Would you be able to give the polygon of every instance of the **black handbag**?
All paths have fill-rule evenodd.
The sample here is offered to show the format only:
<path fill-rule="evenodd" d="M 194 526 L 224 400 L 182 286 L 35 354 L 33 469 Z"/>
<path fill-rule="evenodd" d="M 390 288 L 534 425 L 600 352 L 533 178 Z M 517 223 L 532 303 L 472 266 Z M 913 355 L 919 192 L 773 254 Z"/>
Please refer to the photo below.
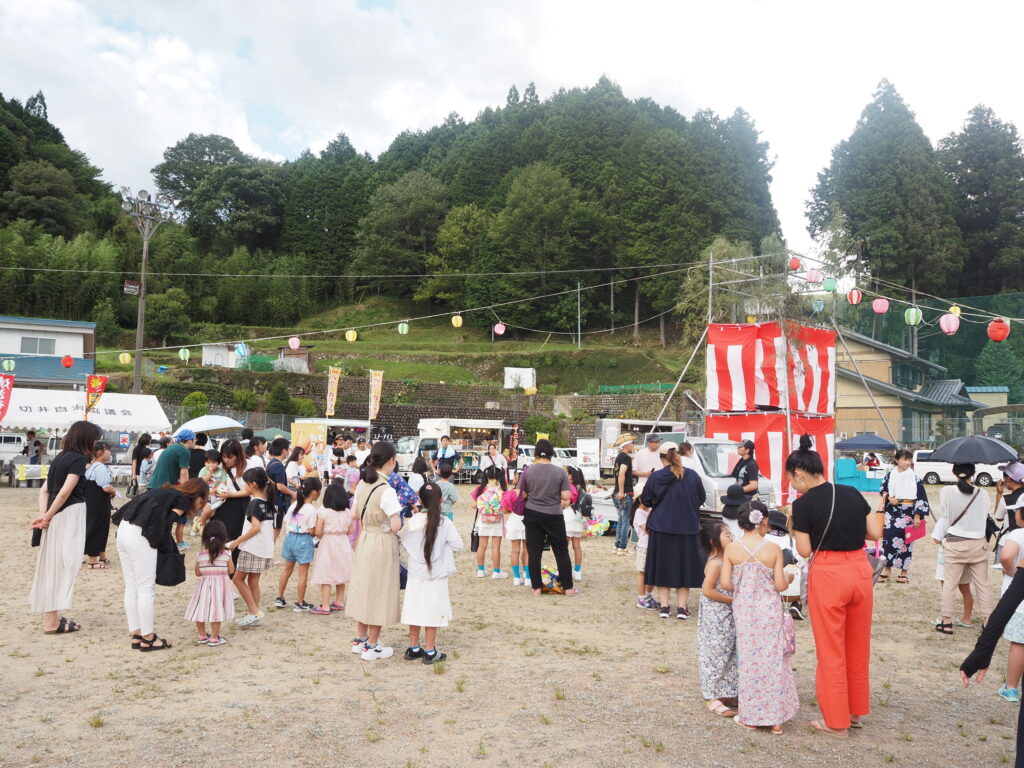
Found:
<path fill-rule="evenodd" d="M 475 553 L 479 550 L 480 540 L 479 534 L 476 528 L 479 512 L 475 513 L 471 537 L 471 542 L 470 551 Z"/>
<path fill-rule="evenodd" d="M 186 578 L 186 572 L 184 560 L 184 554 L 176 550 L 172 551 L 158 551 L 156 569 L 156 584 L 161 586 L 172 587 L 184 582 Z"/>
<path fill-rule="evenodd" d="M 400 590 L 406 589 L 407 582 L 408 576 L 408 570 L 405 564 L 400 561 L 399 563 Z"/>
<path fill-rule="evenodd" d="M 139 489 L 139 484 L 137 479 L 131 479 L 126 490 L 126 496 L 129 498 L 133 498 L 138 495 Z"/>
<path fill-rule="evenodd" d="M 990 541 L 993 536 L 1000 532 L 999 526 L 990 515 L 986 515 L 986 522 L 985 535 L 986 541 Z"/>

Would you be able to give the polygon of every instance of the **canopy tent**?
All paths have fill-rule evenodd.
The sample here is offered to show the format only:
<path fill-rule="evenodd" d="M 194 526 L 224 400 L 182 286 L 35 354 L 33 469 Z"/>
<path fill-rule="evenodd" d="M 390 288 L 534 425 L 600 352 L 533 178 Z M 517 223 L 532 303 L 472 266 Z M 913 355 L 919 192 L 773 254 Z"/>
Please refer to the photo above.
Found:
<path fill-rule="evenodd" d="M 876 435 L 864 434 L 866 435 L 859 435 L 840 441 L 835 444 L 835 449 L 845 451 L 866 451 L 895 450 L 896 445 L 891 441 Z"/>
<path fill-rule="evenodd" d="M 0 424 L 0 430 L 41 430 L 65 432 L 73 422 L 85 417 L 85 391 L 47 390 L 24 388 L 16 385 L 11 391 L 9 407 Z M 89 412 L 89 420 L 107 431 L 118 432 L 170 432 L 171 424 L 155 396 L 114 393 L 104 393 L 95 407 Z"/>
<path fill-rule="evenodd" d="M 264 429 L 253 432 L 255 436 L 262 437 L 267 440 L 271 441 L 279 436 L 291 441 L 291 432 L 283 429 Z"/>
<path fill-rule="evenodd" d="M 205 415 L 191 420 L 181 425 L 177 430 L 189 429 L 198 434 L 201 432 L 209 434 L 240 431 L 243 427 L 241 423 L 228 417 L 217 415 Z"/>

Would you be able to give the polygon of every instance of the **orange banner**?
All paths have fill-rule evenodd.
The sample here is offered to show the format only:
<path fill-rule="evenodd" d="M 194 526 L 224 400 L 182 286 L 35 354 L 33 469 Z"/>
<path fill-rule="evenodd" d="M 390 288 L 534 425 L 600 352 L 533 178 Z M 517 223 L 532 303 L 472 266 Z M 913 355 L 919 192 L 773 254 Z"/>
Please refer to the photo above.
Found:
<path fill-rule="evenodd" d="M 94 408 L 104 392 L 108 382 L 108 376 L 91 375 L 87 376 L 86 396 L 87 394 L 86 412 Z"/>

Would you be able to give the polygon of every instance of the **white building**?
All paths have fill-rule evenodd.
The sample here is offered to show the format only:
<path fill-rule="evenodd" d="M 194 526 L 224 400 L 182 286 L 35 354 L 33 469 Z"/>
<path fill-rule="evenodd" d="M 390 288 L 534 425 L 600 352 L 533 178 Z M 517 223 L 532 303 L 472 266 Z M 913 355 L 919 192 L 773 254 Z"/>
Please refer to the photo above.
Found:
<path fill-rule="evenodd" d="M 234 344 L 204 344 L 202 347 L 202 366 L 236 368 L 238 358 L 236 353 Z"/>
<path fill-rule="evenodd" d="M 0 359 L 13 361 L 16 386 L 27 386 L 39 389 L 84 389 L 86 375 L 95 371 L 95 324 L 91 322 L 70 321 L 42 318 L 0 316 Z M 66 368 L 62 362 L 65 357 L 71 358 L 72 365 Z"/>

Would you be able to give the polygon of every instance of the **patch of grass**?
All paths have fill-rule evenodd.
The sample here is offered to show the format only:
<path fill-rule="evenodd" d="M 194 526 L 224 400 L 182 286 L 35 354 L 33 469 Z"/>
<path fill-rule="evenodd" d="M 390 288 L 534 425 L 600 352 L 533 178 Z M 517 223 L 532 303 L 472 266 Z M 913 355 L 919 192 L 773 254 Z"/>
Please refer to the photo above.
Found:
<path fill-rule="evenodd" d="M 47 673 L 46 672 L 42 666 L 37 666 L 37 667 L 34 673 L 34 676 L 38 677 L 43 676 Z"/>
<path fill-rule="evenodd" d="M 485 757 L 488 753 L 484 745 L 483 739 L 480 739 L 478 743 L 477 748 L 475 753 L 477 757 Z"/>
<path fill-rule="evenodd" d="M 654 750 L 659 753 L 664 751 L 665 747 L 663 743 L 659 741 L 657 741 L 654 745 Z"/>
<path fill-rule="evenodd" d="M 446 670 L 444 662 L 438 662 L 432 665 L 433 669 L 433 674 L 438 675 L 443 675 Z"/>
<path fill-rule="evenodd" d="M 555 700 L 559 701 L 563 701 L 566 699 L 566 695 L 564 689 L 556 686 L 554 690 L 554 696 Z"/>
<path fill-rule="evenodd" d="M 897 759 L 896 755 L 891 753 L 887 753 L 883 758 L 885 763 L 895 763 Z"/>
<path fill-rule="evenodd" d="M 87 721 L 90 726 L 94 728 L 101 728 L 104 724 L 104 720 L 101 714 L 97 712 Z"/>
<path fill-rule="evenodd" d="M 669 666 L 665 665 L 659 665 L 654 668 L 655 672 L 659 674 L 667 674 L 670 670 Z"/>
<path fill-rule="evenodd" d="M 904 741 L 910 742 L 914 741 L 914 736 L 908 732 L 902 732 L 899 734 L 899 738 Z"/>
<path fill-rule="evenodd" d="M 373 730 L 366 730 L 366 738 L 369 743 L 375 743 L 379 742 L 382 738 L 381 734 Z"/>
<path fill-rule="evenodd" d="M 315 685 L 319 685 L 321 681 L 319 676 L 315 676 L 317 677 L 313 677 L 311 681 Z"/>
<path fill-rule="evenodd" d="M 550 718 L 543 713 L 539 715 L 539 720 L 541 724 L 546 725 L 550 724 L 552 722 Z"/>
<path fill-rule="evenodd" d="M 30 654 L 19 649 L 12 649 L 8 654 L 9 657 L 16 658 L 27 658 Z"/>
<path fill-rule="evenodd" d="M 456 681 L 455 686 L 456 692 L 461 693 L 465 692 L 465 685 L 466 681 L 465 678 L 460 678 Z"/>
<path fill-rule="evenodd" d="M 649 748 L 653 746 L 653 742 L 649 737 L 645 736 L 641 736 L 640 739 L 641 745 L 646 748 Z"/>

